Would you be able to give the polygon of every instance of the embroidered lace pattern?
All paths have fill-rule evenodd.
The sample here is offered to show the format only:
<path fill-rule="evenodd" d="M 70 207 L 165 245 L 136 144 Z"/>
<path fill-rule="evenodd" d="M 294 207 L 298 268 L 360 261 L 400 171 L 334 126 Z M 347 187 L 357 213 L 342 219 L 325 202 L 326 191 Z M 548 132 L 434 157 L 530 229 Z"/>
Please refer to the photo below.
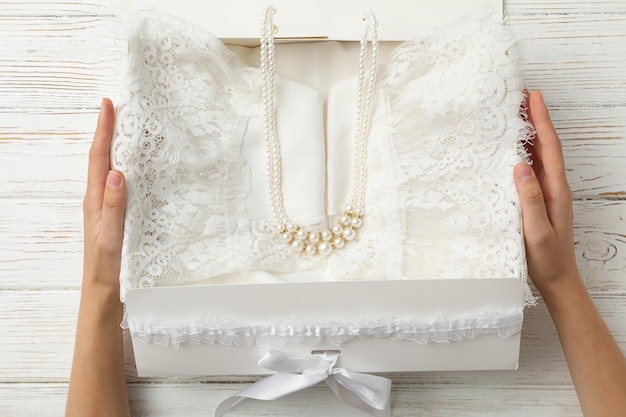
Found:
<path fill-rule="evenodd" d="M 245 65 L 213 35 L 172 17 L 145 14 L 126 24 L 129 46 L 128 67 L 124 87 L 125 95 L 118 109 L 111 164 L 127 175 L 128 197 L 121 275 L 121 299 L 130 288 L 173 285 L 204 280 L 224 274 L 260 270 L 276 273 L 319 271 L 332 279 L 507 278 L 527 279 L 519 206 L 512 179 L 512 166 L 526 158 L 522 145 L 533 133 L 519 109 L 525 98 L 514 39 L 502 25 L 484 12 L 437 30 L 432 30 L 400 45 L 380 68 L 377 96 L 369 138 L 366 223 L 356 242 L 324 259 L 295 255 L 277 238 L 271 217 L 254 220 L 250 215 L 251 167 L 242 153 L 246 128 L 260 113 L 260 71 Z M 294 219 L 312 227 L 328 221 L 323 212 L 316 218 Z"/>

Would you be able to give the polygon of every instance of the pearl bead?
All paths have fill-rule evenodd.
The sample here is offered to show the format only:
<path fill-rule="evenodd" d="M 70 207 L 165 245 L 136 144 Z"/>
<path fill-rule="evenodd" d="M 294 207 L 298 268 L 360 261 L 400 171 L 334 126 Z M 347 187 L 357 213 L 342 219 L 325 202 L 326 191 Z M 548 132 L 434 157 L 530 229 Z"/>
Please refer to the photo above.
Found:
<path fill-rule="evenodd" d="M 337 225 L 336 225 L 332 228 L 332 232 L 337 235 L 341 235 L 343 231 L 343 228 L 341 226 Z"/>
<path fill-rule="evenodd" d="M 348 204 L 347 206 L 346 204 L 345 210 L 346 212 L 350 212 L 354 209 L 352 205 Z"/>
<path fill-rule="evenodd" d="M 349 217 L 345 215 L 343 215 L 340 219 L 340 224 L 344 225 L 345 226 L 349 225 L 350 221 Z"/>
<path fill-rule="evenodd" d="M 343 237 L 347 240 L 352 240 L 356 237 L 356 233 L 353 229 L 349 228 L 347 228 L 343 230 Z"/>
<path fill-rule="evenodd" d="M 316 252 L 316 247 L 313 245 L 307 245 L 305 250 L 308 255 L 314 255 Z"/>
<path fill-rule="evenodd" d="M 333 250 L 332 246 L 328 243 L 326 242 L 324 242 L 320 244 L 318 248 L 320 254 L 326 256 L 330 255 L 331 254 Z"/>
<path fill-rule="evenodd" d="M 296 228 L 295 224 L 291 223 L 288 223 L 286 227 L 287 231 L 292 232 L 293 232 L 297 229 Z"/>
<path fill-rule="evenodd" d="M 350 222 L 352 226 L 356 228 L 361 227 L 362 223 L 362 221 L 360 218 L 356 217 L 353 217 Z"/>
<path fill-rule="evenodd" d="M 328 231 L 330 230 L 325 230 L 327 231 L 322 232 L 322 239 L 325 241 L 329 241 L 331 240 L 333 236 L 332 237 L 332 232 Z"/>
<path fill-rule="evenodd" d="M 341 248 L 345 245 L 345 241 L 340 237 L 338 237 L 334 239 L 333 243 L 336 249 L 337 248 Z"/>
<path fill-rule="evenodd" d="M 286 241 L 290 241 L 292 236 L 291 235 L 290 233 L 286 232 L 281 235 L 284 240 Z"/>
<path fill-rule="evenodd" d="M 306 239 L 307 235 L 307 233 L 305 230 L 301 229 L 296 232 L 296 239 L 301 241 Z"/>
<path fill-rule="evenodd" d="M 315 243 L 319 242 L 320 238 L 320 237 L 318 233 L 310 233 L 308 238 L 309 242 L 314 243 Z"/>
<path fill-rule="evenodd" d="M 291 244 L 292 247 L 295 251 L 300 252 L 304 249 L 304 244 L 302 241 L 298 240 L 294 240 Z"/>

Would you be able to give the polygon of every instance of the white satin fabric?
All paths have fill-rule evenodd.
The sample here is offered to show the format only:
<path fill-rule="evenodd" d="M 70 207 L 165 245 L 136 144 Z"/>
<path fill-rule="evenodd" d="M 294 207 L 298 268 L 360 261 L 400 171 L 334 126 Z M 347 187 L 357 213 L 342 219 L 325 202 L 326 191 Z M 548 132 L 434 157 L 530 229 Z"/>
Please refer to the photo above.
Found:
<path fill-rule="evenodd" d="M 308 357 L 299 357 L 275 350 L 271 350 L 259 360 L 259 366 L 278 372 L 260 380 L 221 402 L 215 412 L 215 417 L 221 417 L 231 408 L 246 398 L 261 400 L 274 400 L 325 381 L 336 395 L 350 405 L 376 417 L 387 417 L 391 416 L 389 403 L 391 387 L 391 380 L 383 377 L 353 372 L 335 366 L 340 356 L 337 352 L 326 352 Z"/>

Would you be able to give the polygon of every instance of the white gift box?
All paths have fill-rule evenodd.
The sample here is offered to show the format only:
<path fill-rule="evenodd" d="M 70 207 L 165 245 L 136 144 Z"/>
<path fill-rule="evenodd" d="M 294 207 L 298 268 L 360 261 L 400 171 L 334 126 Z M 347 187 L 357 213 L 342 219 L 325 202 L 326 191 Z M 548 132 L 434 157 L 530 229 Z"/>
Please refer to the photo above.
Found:
<path fill-rule="evenodd" d="M 523 283 L 516 279 L 465 279 L 458 280 L 366 281 L 284 284 L 258 284 L 174 287 L 131 290 L 126 296 L 127 317 L 134 322 L 149 323 L 168 328 L 189 326 L 196 321 L 198 339 L 190 338 L 175 348 L 171 337 L 159 338 L 157 329 L 148 340 L 140 336 L 144 329 L 131 328 L 138 376 L 195 375 L 250 375 L 271 373 L 256 363 L 271 348 L 302 356 L 311 355 L 314 351 L 340 350 L 339 365 L 354 372 L 384 372 L 517 369 L 524 294 Z M 413 340 L 396 340 L 392 338 L 356 337 L 338 345 L 325 340 L 313 345 L 287 337 L 267 338 L 259 344 L 257 340 L 241 345 L 205 342 L 200 330 L 203 323 L 214 323 L 215 319 L 228 319 L 227 329 L 233 329 L 232 323 L 241 323 L 258 329 L 273 321 L 277 327 L 286 322 L 294 323 L 292 329 L 303 323 L 355 323 L 390 319 L 397 323 L 444 323 L 438 342 L 420 343 Z M 493 328 L 472 329 L 473 324 L 448 331 L 449 323 L 456 320 L 481 321 L 490 316 L 493 320 Z M 433 337 L 432 328 L 436 326 L 429 326 L 429 337 Z"/>
<path fill-rule="evenodd" d="M 526 283 L 513 278 L 465 279 L 435 279 L 418 280 L 315 282 L 186 286 L 132 289 L 126 295 L 126 313 L 131 332 L 138 376 L 203 375 L 246 375 L 271 373 L 257 363 L 269 349 L 278 349 L 302 357 L 322 351 L 339 351 L 339 366 L 358 372 L 388 372 L 517 369 Z M 498 1 L 443 0 L 435 3 L 404 0 L 320 0 L 312 2 L 276 0 L 271 4 L 281 11 L 276 17 L 277 37 L 295 42 L 314 39 L 355 40 L 354 35 L 360 33 L 360 21 L 346 18 L 367 9 L 373 9 L 388 29 L 380 33 L 380 41 L 400 41 L 414 35 L 417 28 L 423 29 L 447 23 L 486 3 L 501 13 L 503 5 Z M 259 16 L 265 4 L 254 0 L 194 2 L 189 0 L 167 1 L 156 1 L 157 10 L 176 15 L 208 29 L 231 44 L 246 45 L 257 42 Z"/>

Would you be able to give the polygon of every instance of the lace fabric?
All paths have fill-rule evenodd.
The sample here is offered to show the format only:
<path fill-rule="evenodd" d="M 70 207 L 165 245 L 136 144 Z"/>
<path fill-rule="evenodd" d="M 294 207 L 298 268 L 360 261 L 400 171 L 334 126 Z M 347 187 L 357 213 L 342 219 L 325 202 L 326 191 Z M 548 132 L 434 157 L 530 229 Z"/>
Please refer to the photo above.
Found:
<path fill-rule="evenodd" d="M 523 313 L 521 308 L 513 311 L 485 310 L 476 314 L 452 319 L 442 316 L 432 321 L 406 321 L 390 317 L 382 319 L 365 319 L 357 321 L 338 320 L 331 322 L 320 323 L 313 320 L 292 318 L 285 320 L 273 319 L 257 325 L 243 324 L 214 317 L 198 318 L 189 323 L 127 321 L 123 326 L 129 329 L 132 337 L 144 342 L 177 348 L 186 343 L 199 344 L 220 344 L 227 345 L 272 347 L 303 343 L 314 346 L 324 343 L 338 346 L 352 339 L 363 338 L 389 339 L 396 341 L 413 341 L 421 344 L 434 343 L 447 343 L 472 339 L 478 336 L 488 334 L 496 334 L 502 337 L 509 337 L 522 331 Z"/>
<path fill-rule="evenodd" d="M 276 235 L 263 184 L 262 136 L 254 137 L 260 125 L 260 73 L 210 33 L 173 17 L 146 13 L 122 22 L 130 46 L 123 84 L 124 95 L 118 108 L 112 153 L 112 166 L 126 173 L 128 194 L 121 273 L 121 299 L 132 288 L 210 282 L 213 277 L 262 270 L 286 280 L 302 271 L 315 272 L 324 280 L 354 279 L 509 278 L 527 279 L 519 204 L 512 179 L 513 165 L 527 158 L 522 146 L 533 134 L 520 109 L 525 98 L 515 42 L 510 33 L 490 13 L 483 11 L 447 26 L 426 32 L 396 47 L 379 70 L 378 88 L 368 145 L 368 175 L 364 224 L 356 241 L 326 258 L 295 255 Z M 351 113 L 331 127 L 331 110 L 353 102 L 355 87 L 331 89 L 326 100 L 329 111 L 326 129 L 308 120 L 302 130 L 322 131 L 312 157 L 298 148 L 306 145 L 286 133 L 294 106 L 306 101 L 311 89 L 283 77 L 279 82 L 278 114 L 282 153 L 292 162 L 284 164 L 286 207 L 293 219 L 308 225 L 325 225 L 346 204 L 340 185 L 350 183 L 340 165 L 345 164 L 345 144 L 324 140 L 323 131 L 344 132 L 349 146 Z M 299 170 L 299 164 L 317 159 L 310 170 Z M 316 201 L 314 208 L 299 202 Z"/>

